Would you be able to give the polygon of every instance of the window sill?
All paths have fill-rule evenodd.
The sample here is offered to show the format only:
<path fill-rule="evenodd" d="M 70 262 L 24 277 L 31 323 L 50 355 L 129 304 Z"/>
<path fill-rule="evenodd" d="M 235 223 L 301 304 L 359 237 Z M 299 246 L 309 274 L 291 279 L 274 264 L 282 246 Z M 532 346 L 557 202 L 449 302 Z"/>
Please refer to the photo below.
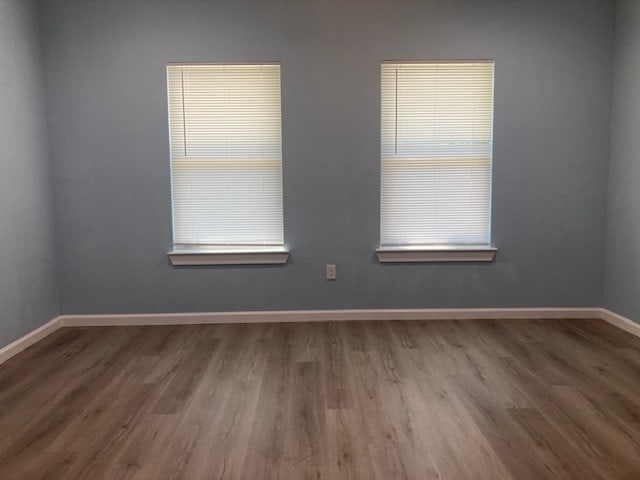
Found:
<path fill-rule="evenodd" d="M 262 248 L 260 247 L 247 249 L 234 247 L 216 249 L 208 248 L 194 248 L 176 247 L 167 253 L 173 266 L 225 265 L 255 265 L 278 264 L 286 264 L 289 255 L 289 251 L 283 248 L 275 247 Z"/>
<path fill-rule="evenodd" d="M 497 248 L 486 245 L 472 246 L 435 246 L 421 247 L 417 246 L 407 247 L 382 247 L 376 251 L 378 258 L 381 263 L 449 262 L 491 262 L 494 258 Z"/>

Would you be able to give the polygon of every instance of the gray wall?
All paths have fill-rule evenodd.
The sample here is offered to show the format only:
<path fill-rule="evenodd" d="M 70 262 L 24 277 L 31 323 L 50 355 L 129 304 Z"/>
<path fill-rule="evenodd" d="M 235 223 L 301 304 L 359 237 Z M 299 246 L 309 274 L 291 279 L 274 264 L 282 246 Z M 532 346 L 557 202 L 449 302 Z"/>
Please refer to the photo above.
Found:
<path fill-rule="evenodd" d="M 640 3 L 636 0 L 618 1 L 616 26 L 613 110 L 611 130 L 611 150 L 609 174 L 606 232 L 606 264 L 604 294 L 605 307 L 640 323 L 640 110 Z"/>
<path fill-rule="evenodd" d="M 317 308 L 517 306 L 594 306 L 602 303 L 605 198 L 609 134 L 614 2 L 605 0 L 529 1 L 497 0 L 364 1 L 322 0 L 244 1 L 43 0 L 44 47 L 54 184 L 61 301 L 63 313 L 98 313 Z M 165 71 L 166 61 L 268 61 L 282 61 L 285 238 L 293 253 L 288 265 L 280 267 L 171 268 L 165 253 L 172 246 Z M 496 59 L 493 239 L 500 251 L 493 264 L 451 264 L 381 265 L 373 258 L 379 231 L 379 119 L 380 59 Z M 323 280 L 323 264 L 337 263 L 338 279 L 334 284 Z"/>
<path fill-rule="evenodd" d="M 58 314 L 58 296 L 56 285 L 53 215 L 50 168 L 44 105 L 44 92 L 38 29 L 38 16 L 35 2 L 28 0 L 0 0 L 0 119 L 0 348 L 54 317 Z"/>

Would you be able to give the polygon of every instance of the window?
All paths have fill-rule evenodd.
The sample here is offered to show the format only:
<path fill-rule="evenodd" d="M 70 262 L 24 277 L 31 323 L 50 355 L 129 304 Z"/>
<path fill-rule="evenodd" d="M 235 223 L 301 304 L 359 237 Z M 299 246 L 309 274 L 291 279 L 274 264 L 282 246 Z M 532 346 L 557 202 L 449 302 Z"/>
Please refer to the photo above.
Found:
<path fill-rule="evenodd" d="M 465 62 L 383 62 L 381 69 L 381 225 L 379 257 L 381 261 L 478 260 L 492 260 L 495 250 L 490 245 L 490 231 L 494 64 L 488 61 Z"/>
<path fill-rule="evenodd" d="M 174 249 L 169 254 L 174 264 L 231 263 L 282 263 L 286 260 L 283 233 L 280 64 L 237 65 L 170 64 L 167 69 L 173 212 Z"/>

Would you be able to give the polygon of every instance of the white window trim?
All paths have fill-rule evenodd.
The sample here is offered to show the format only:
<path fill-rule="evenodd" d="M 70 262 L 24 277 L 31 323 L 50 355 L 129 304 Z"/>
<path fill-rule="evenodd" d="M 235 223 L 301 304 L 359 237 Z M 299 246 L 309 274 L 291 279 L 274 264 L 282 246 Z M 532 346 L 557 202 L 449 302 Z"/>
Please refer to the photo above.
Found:
<path fill-rule="evenodd" d="M 249 265 L 286 264 L 290 253 L 287 249 L 279 247 L 272 247 L 230 248 L 186 247 L 175 246 L 172 250 L 167 253 L 173 266 L 223 265 Z"/>
<path fill-rule="evenodd" d="M 433 244 L 417 245 L 388 245 L 380 246 L 376 252 L 378 258 L 381 263 L 437 262 L 492 262 L 498 249 L 490 244 L 469 245 L 451 244 Z M 441 63 L 445 64 L 466 63 L 494 63 L 494 59 L 477 59 L 473 60 L 383 60 L 381 65 L 390 64 L 432 64 Z M 491 199 L 489 205 L 489 243 L 491 236 Z M 490 197 L 493 193 L 491 187 Z M 492 179 L 490 174 L 490 184 Z M 493 150 L 490 155 L 492 158 Z"/>
<path fill-rule="evenodd" d="M 457 246 L 443 245 L 441 246 L 431 246 L 427 247 L 413 246 L 383 247 L 379 248 L 376 253 L 378 258 L 381 263 L 416 263 L 439 262 L 492 262 L 498 249 L 490 245 L 481 245 Z"/>
<path fill-rule="evenodd" d="M 176 243 L 174 182 L 172 178 L 172 194 L 173 224 L 174 246 L 167 253 L 173 266 L 204 265 L 211 265 L 286 264 L 289 254 L 282 237 L 282 243 L 277 243 L 246 245 L 240 243 L 236 245 L 204 245 Z M 209 66 L 245 66 L 249 67 L 264 66 L 280 66 L 280 62 L 240 63 L 196 63 L 168 62 L 166 68 L 179 67 L 187 68 Z M 280 151 L 280 171 L 282 171 L 282 160 Z M 281 88 L 279 83 L 278 88 L 278 103 Z M 174 137 L 170 125 L 170 140 Z M 172 151 L 171 161 L 173 174 L 173 149 Z M 279 140 L 281 149 L 281 130 Z M 279 218 L 282 227 L 283 218 Z M 278 72 L 278 83 L 281 80 Z M 281 105 L 280 107 L 280 122 L 281 120 Z M 262 239 L 256 238 L 257 243 Z M 169 100 L 169 107 L 171 110 L 171 104 Z M 183 91 L 183 103 L 184 101 L 184 89 Z"/>

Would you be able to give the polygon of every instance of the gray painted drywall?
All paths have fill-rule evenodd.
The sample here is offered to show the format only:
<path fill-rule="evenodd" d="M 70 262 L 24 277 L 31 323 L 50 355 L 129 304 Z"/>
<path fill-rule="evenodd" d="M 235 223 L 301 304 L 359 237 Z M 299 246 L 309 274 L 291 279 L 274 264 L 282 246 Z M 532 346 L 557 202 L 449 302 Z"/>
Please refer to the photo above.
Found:
<path fill-rule="evenodd" d="M 495 0 L 364 1 L 312 0 L 269 1 L 121 0 L 90 2 L 79 0 L 43 0 L 44 53 L 54 185 L 61 302 L 63 313 L 97 313 L 372 307 L 597 306 L 602 302 L 605 203 L 609 134 L 614 2 L 606 0 L 529 1 Z M 165 70 L 166 61 L 252 62 L 269 60 L 282 61 L 285 238 L 293 253 L 287 266 L 171 268 L 165 253 L 172 245 Z M 492 240 L 501 251 L 492 264 L 451 264 L 381 265 L 374 258 L 379 228 L 379 132 L 380 60 L 385 59 L 496 59 Z M 325 263 L 337 263 L 337 282 L 326 282 L 323 276 Z"/>
<path fill-rule="evenodd" d="M 640 3 L 636 0 L 621 0 L 617 4 L 615 48 L 614 86 L 612 118 L 606 230 L 606 261 L 604 291 L 604 306 L 640 323 L 640 116 Z"/>
<path fill-rule="evenodd" d="M 0 173 L 0 348 L 56 316 L 58 312 L 58 293 L 56 288 L 55 253 L 51 180 L 44 99 L 43 77 L 38 30 L 38 14 L 35 0 L 0 0 Z"/>

